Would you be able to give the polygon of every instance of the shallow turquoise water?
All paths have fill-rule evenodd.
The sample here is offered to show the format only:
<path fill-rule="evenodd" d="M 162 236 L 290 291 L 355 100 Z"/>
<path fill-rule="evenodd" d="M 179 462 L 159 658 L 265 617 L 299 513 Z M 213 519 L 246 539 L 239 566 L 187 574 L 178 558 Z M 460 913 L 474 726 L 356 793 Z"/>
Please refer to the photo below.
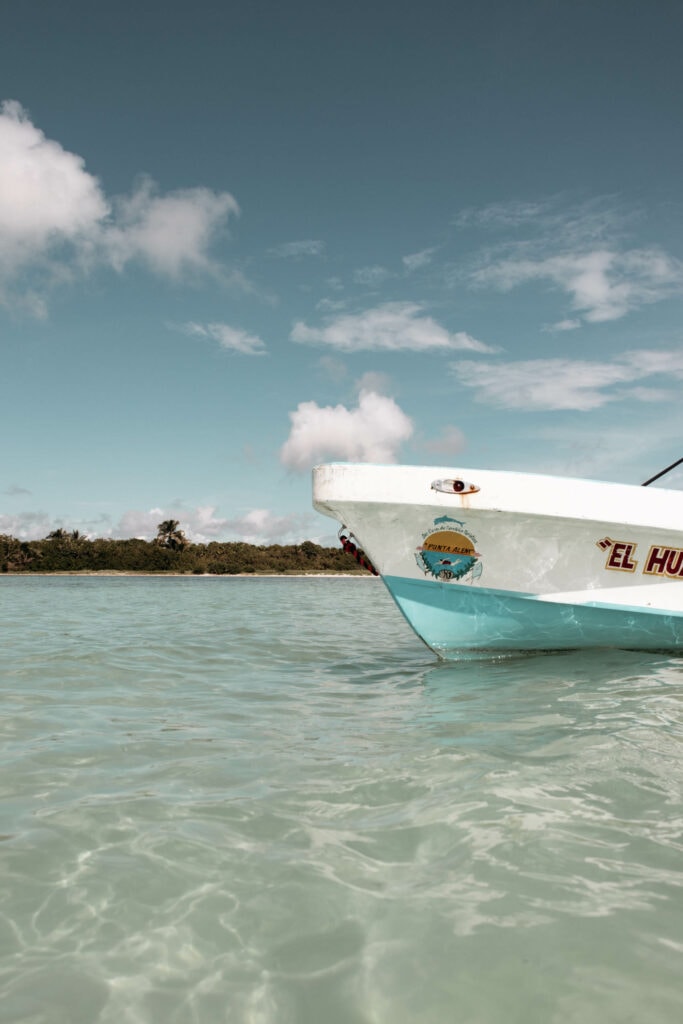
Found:
<path fill-rule="evenodd" d="M 641 1022 L 671 1024 L 683 1018 L 683 757 L 683 660 L 623 652 L 583 653 L 458 665 L 438 663 L 407 628 L 378 581 L 367 579 L 255 579 L 17 578 L 0 578 L 1 769 L 0 774 L 0 1020 L 44 1024 L 214 1024 L 446 1024 Z"/>

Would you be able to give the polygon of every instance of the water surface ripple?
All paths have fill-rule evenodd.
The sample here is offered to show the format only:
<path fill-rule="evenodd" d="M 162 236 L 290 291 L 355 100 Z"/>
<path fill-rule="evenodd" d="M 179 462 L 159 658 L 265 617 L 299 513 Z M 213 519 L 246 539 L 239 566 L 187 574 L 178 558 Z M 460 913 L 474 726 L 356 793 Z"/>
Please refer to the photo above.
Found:
<path fill-rule="evenodd" d="M 380 584 L 371 579 L 0 578 L 1 686 L 0 1021 L 33 1024 L 406 1024 L 673 1023 L 683 1019 L 682 724 L 683 662 L 664 655 L 594 652 L 454 665 L 437 663 L 406 626 Z"/>

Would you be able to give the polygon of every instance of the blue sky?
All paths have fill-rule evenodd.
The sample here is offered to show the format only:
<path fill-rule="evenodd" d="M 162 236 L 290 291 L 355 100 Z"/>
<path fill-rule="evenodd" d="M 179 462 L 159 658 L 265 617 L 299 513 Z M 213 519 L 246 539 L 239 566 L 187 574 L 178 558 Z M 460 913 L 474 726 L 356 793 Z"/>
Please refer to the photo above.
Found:
<path fill-rule="evenodd" d="M 310 508 L 310 466 L 326 459 L 437 464 L 560 473 L 637 483 L 683 454 L 682 233 L 683 7 L 668 0 L 543 2 L 282 4 L 72 3 L 66 6 L 28 1 L 4 11 L 0 53 L 0 301 L 3 455 L 0 465 L 0 532 L 39 538 L 58 525 L 102 536 L 152 536 L 161 518 L 176 517 L 194 540 L 244 539 L 257 543 L 331 538 L 330 525 Z M 683 474 L 671 474 L 668 486 L 683 486 Z"/>

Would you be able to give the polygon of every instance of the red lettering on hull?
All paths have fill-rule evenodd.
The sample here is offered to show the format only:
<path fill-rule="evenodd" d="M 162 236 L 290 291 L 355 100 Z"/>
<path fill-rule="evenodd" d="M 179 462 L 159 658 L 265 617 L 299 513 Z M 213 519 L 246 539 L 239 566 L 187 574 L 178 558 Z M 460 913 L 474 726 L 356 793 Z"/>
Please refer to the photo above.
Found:
<path fill-rule="evenodd" d="M 633 572 L 638 564 L 632 558 L 635 545 L 622 542 L 615 542 L 612 547 L 609 555 L 607 559 L 606 568 L 617 569 L 624 571 Z"/>
<path fill-rule="evenodd" d="M 674 577 L 683 576 L 683 549 L 671 549 L 669 555 L 667 562 L 667 575 Z"/>
<path fill-rule="evenodd" d="M 604 541 L 598 542 L 598 546 L 604 550 L 607 545 L 609 545 L 609 553 L 606 561 L 605 568 L 608 569 L 629 572 L 634 572 L 637 567 L 638 563 L 633 557 L 636 547 L 635 543 L 612 541 L 606 537 Z"/>
<path fill-rule="evenodd" d="M 665 576 L 669 578 L 683 578 L 683 549 L 656 545 L 652 545 L 649 551 L 643 573 L 647 575 L 654 575 Z"/>

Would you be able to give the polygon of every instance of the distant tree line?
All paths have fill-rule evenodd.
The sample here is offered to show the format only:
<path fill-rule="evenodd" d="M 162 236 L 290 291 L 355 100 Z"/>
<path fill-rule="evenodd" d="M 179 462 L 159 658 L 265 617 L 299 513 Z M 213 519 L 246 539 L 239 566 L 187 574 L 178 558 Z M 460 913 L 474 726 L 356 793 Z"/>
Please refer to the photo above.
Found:
<path fill-rule="evenodd" d="M 264 574 L 288 574 L 326 572 L 363 572 L 353 557 L 340 548 L 320 546 L 308 540 L 296 545 L 255 545 L 242 542 L 216 542 L 197 544 L 189 542 L 175 520 L 167 520 L 159 524 L 157 536 L 153 541 L 138 539 L 116 540 L 99 538 L 90 540 L 75 530 L 56 529 L 41 540 L 26 542 L 0 533 L 0 572 L 40 572 L 105 571 L 234 575 L 243 573 Z"/>

